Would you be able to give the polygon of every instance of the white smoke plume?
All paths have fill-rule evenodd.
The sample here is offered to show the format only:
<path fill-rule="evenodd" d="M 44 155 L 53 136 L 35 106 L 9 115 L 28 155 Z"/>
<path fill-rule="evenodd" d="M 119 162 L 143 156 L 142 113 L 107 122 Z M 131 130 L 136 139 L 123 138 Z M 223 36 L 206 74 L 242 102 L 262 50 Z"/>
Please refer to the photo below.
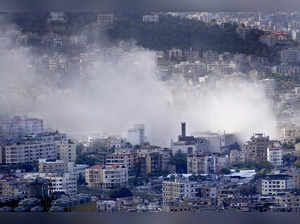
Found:
<path fill-rule="evenodd" d="M 4 48 L 0 49 L 0 113 L 6 115 L 25 114 L 43 118 L 50 127 L 69 133 L 88 134 L 98 132 L 125 135 L 128 128 L 137 123 L 144 123 L 146 127 L 146 133 L 151 143 L 167 146 L 170 140 L 179 134 L 179 123 L 185 120 L 188 124 L 188 132 L 199 131 L 223 131 L 240 133 L 244 140 L 255 132 L 263 132 L 273 137 L 276 135 L 275 118 L 269 101 L 266 97 L 262 88 L 252 83 L 238 80 L 232 81 L 226 81 L 218 88 L 191 87 L 182 79 L 175 80 L 171 83 L 159 81 L 156 74 L 157 67 L 154 52 L 137 47 L 133 47 L 127 51 L 115 46 L 109 52 L 121 52 L 121 56 L 107 56 L 101 48 L 94 61 L 82 72 L 81 76 L 72 77 L 72 81 L 54 74 L 50 76 L 37 72 L 31 63 L 40 59 L 29 50 L 24 48 L 10 49 Z M 59 87 L 64 81 L 65 87 Z"/>

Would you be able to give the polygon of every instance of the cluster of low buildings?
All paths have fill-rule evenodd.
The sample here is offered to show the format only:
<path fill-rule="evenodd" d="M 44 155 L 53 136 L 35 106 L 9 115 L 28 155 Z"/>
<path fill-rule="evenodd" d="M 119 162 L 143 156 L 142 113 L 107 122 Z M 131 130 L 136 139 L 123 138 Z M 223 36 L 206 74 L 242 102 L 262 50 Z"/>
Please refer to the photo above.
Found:
<path fill-rule="evenodd" d="M 284 164 L 284 157 L 292 152 L 282 147 L 282 143 L 259 133 L 253 135 L 248 141 L 241 144 L 235 134 L 202 132 L 191 135 L 187 134 L 185 122 L 181 123 L 181 133 L 176 141 L 172 141 L 169 148 L 165 148 L 150 145 L 146 139 L 145 128 L 142 124 L 136 125 L 128 131 L 128 139 L 120 139 L 116 137 L 102 138 L 100 142 L 104 143 L 102 152 L 85 150 L 80 152 L 76 152 L 76 143 L 63 134 L 56 132 L 45 132 L 42 126 L 32 129 L 32 125 L 27 125 L 27 130 L 23 124 L 34 120 L 36 125 L 44 123 L 28 117 L 17 118 L 8 118 L 2 122 L 2 129 L 3 137 L 1 141 L 0 210 L 31 211 L 76 211 L 84 209 L 102 212 L 118 212 L 122 211 L 147 212 L 188 212 L 226 210 L 257 211 L 299 211 L 300 170 L 292 163 Z M 103 153 L 103 159 L 92 165 L 76 164 L 76 156 L 87 155 L 96 155 Z M 112 198 L 111 192 L 131 192 L 125 198 L 120 195 L 116 198 Z M 50 207 L 46 208 L 40 207 L 51 197 Z M 19 207 L 3 206 L 18 201 Z M 83 148 L 90 147 L 98 138 L 95 138 Z M 26 207 L 22 201 L 28 199 L 31 206 Z M 300 155 L 295 148 L 293 156 L 299 159 Z M 88 195 L 81 195 L 88 192 Z"/>
<path fill-rule="evenodd" d="M 77 183 L 79 179 L 85 177 L 85 169 L 89 166 L 76 164 L 76 143 L 65 134 L 60 133 L 57 131 L 45 131 L 43 125 L 43 120 L 21 116 L 18 117 L 11 117 L 1 118 L 0 125 L 1 132 L 0 153 L 0 163 L 1 167 L 0 180 L 0 196 L 4 201 L 20 200 L 24 198 L 29 198 L 36 197 L 41 200 L 59 194 L 67 195 L 71 197 L 77 195 Z"/>

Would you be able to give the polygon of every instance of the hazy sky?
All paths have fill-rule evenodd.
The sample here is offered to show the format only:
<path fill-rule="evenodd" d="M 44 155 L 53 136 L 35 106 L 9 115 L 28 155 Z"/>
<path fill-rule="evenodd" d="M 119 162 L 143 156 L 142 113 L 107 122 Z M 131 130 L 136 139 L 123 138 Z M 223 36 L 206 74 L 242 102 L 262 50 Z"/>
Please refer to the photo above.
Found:
<path fill-rule="evenodd" d="M 215 11 L 228 10 L 269 10 L 295 10 L 300 9 L 300 0 L 83 0 L 40 0 L 1 0 L 0 9 L 5 10 L 5 9 L 16 10 L 95 10 L 99 11 L 104 10 L 109 10 L 118 11 L 126 9 L 132 9 L 136 10 L 137 8 L 145 10 L 165 10 L 169 11 L 180 10 L 211 10 Z"/>

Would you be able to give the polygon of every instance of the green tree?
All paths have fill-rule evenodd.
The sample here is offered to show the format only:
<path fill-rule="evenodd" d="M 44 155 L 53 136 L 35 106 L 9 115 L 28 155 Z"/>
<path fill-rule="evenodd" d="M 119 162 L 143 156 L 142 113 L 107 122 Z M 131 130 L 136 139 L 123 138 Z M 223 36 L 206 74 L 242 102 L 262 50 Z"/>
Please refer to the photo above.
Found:
<path fill-rule="evenodd" d="M 115 199 L 117 198 L 130 197 L 133 195 L 131 191 L 127 188 L 123 187 L 125 188 L 118 189 L 111 191 L 109 195 L 110 195 L 110 198 Z"/>
<path fill-rule="evenodd" d="M 220 171 L 221 174 L 223 174 L 227 175 L 231 173 L 230 169 L 226 168 L 222 168 Z"/>
<path fill-rule="evenodd" d="M 176 173 L 186 173 L 187 171 L 187 155 L 181 152 L 178 152 L 171 158 L 170 162 L 173 166 L 174 164 L 176 168 Z"/>
<path fill-rule="evenodd" d="M 298 160 L 294 162 L 294 166 L 298 168 L 300 168 L 300 160 Z"/>

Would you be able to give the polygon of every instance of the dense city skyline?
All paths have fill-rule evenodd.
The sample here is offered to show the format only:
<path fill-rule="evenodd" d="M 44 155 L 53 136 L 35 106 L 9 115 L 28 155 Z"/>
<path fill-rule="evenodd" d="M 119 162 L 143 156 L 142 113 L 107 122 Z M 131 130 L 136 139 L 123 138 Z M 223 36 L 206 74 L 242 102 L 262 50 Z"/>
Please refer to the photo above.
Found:
<path fill-rule="evenodd" d="M 30 11 L 25 10 L 29 2 L 18 5 L 18 12 L 0 13 L 0 212 L 74 212 L 83 211 L 105 213 L 131 212 L 140 213 L 165 212 L 169 213 L 238 212 L 300 212 L 300 12 L 296 11 L 298 2 L 290 3 L 294 10 L 287 12 L 281 0 L 269 5 L 267 1 L 221 1 L 202 1 L 201 11 L 196 0 L 184 7 L 177 1 L 158 3 L 142 2 L 128 10 L 134 2 L 109 2 L 116 10 L 71 12 L 62 8 L 61 3 L 32 1 Z M 140 11 L 141 7 L 161 7 L 163 3 L 166 10 Z M 64 1 L 64 7 L 69 7 L 70 1 Z M 185 11 L 186 7 L 193 7 L 194 11 Z M 281 9 L 268 11 L 264 7 Z M 80 6 L 73 1 L 73 9 Z M 86 8 L 90 7 L 89 3 L 84 3 Z M 55 5 L 56 10 L 48 10 Z M 45 11 L 39 7 L 49 7 Z"/>

